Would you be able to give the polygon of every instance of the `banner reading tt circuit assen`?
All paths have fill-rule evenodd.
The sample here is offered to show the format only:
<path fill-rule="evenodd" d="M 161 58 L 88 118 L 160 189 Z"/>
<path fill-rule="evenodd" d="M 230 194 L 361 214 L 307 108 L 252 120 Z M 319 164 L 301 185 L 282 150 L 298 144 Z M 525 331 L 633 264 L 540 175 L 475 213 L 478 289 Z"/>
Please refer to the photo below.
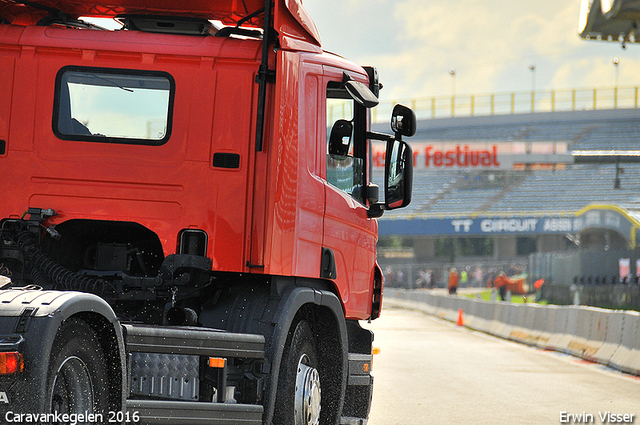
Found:
<path fill-rule="evenodd" d="M 509 235 L 577 234 L 590 229 L 599 229 L 603 231 L 614 231 L 629 241 L 631 248 L 640 245 L 640 223 L 637 218 L 622 208 L 610 205 L 591 205 L 573 214 L 563 215 L 518 216 L 510 217 L 460 217 L 452 218 L 414 217 L 403 219 L 394 219 L 382 218 L 379 222 L 379 236 L 399 235 L 404 236 L 434 236 L 455 235 L 464 236 Z"/>

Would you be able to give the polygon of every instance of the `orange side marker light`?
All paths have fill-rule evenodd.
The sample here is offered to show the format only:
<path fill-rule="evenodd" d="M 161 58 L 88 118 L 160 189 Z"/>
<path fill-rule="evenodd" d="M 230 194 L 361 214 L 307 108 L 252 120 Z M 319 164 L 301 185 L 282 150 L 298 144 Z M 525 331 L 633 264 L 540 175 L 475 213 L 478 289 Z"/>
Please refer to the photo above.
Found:
<path fill-rule="evenodd" d="M 5 375 L 17 373 L 24 371 L 24 363 L 23 354 L 16 352 L 4 352 L 0 354 L 0 375 Z"/>
<path fill-rule="evenodd" d="M 218 358 L 210 357 L 209 360 L 209 367 L 216 368 L 224 368 L 226 364 L 226 359 L 224 358 Z"/>

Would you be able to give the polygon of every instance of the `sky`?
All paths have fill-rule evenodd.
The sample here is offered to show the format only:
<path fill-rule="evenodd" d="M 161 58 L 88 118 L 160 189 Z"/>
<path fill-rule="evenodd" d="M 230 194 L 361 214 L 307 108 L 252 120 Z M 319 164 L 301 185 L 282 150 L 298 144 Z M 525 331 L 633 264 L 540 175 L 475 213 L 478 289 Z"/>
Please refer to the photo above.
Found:
<path fill-rule="evenodd" d="M 508 0 L 303 0 L 303 4 L 317 25 L 324 49 L 345 57 L 361 65 L 377 66 L 384 88 L 381 92 L 381 100 L 396 100 L 427 97 L 511 92 L 516 91 L 573 89 L 614 87 L 616 79 L 614 58 L 618 58 L 618 83 L 620 87 L 640 85 L 640 45 L 627 45 L 625 50 L 619 42 L 587 41 L 578 37 L 578 23 L 580 0 L 534 0 L 530 1 Z"/>

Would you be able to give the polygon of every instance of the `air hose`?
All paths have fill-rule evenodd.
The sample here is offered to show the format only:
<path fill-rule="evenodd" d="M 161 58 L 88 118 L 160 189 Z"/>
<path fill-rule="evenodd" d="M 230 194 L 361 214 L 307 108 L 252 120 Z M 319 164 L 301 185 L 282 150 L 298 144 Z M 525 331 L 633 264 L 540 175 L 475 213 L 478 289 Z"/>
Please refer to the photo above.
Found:
<path fill-rule="evenodd" d="M 21 251 L 24 255 L 26 261 L 36 273 L 31 273 L 38 284 L 44 283 L 45 279 L 54 284 L 53 289 L 76 291 L 91 293 L 104 298 L 113 298 L 115 295 L 115 288 L 112 284 L 101 279 L 97 279 L 79 275 L 73 272 L 49 258 L 37 244 L 37 240 L 35 235 L 27 230 L 23 230 L 18 233 L 15 241 Z"/>

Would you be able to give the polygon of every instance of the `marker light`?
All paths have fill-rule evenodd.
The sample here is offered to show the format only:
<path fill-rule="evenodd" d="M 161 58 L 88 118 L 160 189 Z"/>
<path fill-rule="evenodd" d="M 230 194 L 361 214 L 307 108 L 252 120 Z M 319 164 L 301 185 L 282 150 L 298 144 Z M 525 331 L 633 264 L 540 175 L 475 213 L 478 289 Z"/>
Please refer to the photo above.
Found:
<path fill-rule="evenodd" d="M 224 368 L 226 364 L 226 359 L 224 358 L 218 358 L 210 357 L 209 360 L 209 367 L 216 368 Z"/>
<path fill-rule="evenodd" d="M 5 375 L 17 373 L 22 372 L 24 368 L 24 364 L 23 355 L 17 352 L 4 352 L 0 354 L 0 375 Z"/>
<path fill-rule="evenodd" d="M 372 354 L 375 355 L 380 354 L 380 348 L 378 347 L 373 347 L 373 349 Z"/>

